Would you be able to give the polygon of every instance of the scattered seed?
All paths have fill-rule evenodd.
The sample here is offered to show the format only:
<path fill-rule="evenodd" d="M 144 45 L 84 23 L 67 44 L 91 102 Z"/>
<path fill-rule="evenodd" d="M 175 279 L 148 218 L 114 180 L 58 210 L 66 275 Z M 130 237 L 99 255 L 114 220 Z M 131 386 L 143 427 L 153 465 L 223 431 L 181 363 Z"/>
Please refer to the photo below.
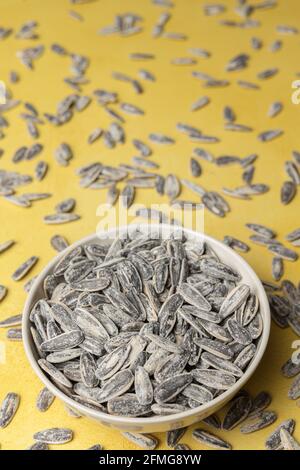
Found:
<path fill-rule="evenodd" d="M 16 413 L 19 405 L 20 399 L 19 395 L 13 392 L 11 392 L 6 395 L 1 405 L 0 412 L 0 428 L 4 428 L 10 424 Z"/>

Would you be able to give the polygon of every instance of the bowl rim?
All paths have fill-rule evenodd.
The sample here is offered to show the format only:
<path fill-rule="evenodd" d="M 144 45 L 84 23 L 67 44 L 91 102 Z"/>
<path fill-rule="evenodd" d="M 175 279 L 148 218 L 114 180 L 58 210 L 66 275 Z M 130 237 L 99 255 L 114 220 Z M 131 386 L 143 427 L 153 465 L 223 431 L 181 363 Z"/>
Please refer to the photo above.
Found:
<path fill-rule="evenodd" d="M 204 414 L 211 408 L 216 408 L 240 390 L 251 377 L 260 363 L 266 349 L 269 340 L 271 323 L 270 307 L 266 293 L 262 283 L 253 269 L 241 256 L 229 247 L 218 240 L 204 233 L 198 232 L 187 228 L 174 226 L 165 223 L 157 224 L 151 224 L 142 223 L 121 226 L 110 229 L 100 235 L 96 233 L 87 236 L 75 242 L 59 253 L 46 265 L 35 280 L 26 300 L 23 311 L 22 320 L 22 326 L 23 344 L 27 358 L 34 372 L 52 393 L 66 403 L 80 412 L 106 424 L 108 422 L 117 427 L 134 425 L 151 424 L 165 424 L 179 421 L 200 414 Z M 260 306 L 264 311 L 263 326 L 263 330 L 255 356 L 243 376 L 236 381 L 234 385 L 214 399 L 195 408 L 174 414 L 166 415 L 159 415 L 148 417 L 130 417 L 118 415 L 113 415 L 91 408 L 73 400 L 55 385 L 47 376 L 40 367 L 33 353 L 29 316 L 31 307 L 36 301 L 34 299 L 36 291 L 43 282 L 45 278 L 58 262 L 67 252 L 72 250 L 78 246 L 89 242 L 96 239 L 106 238 L 118 230 L 121 233 L 129 227 L 133 230 L 142 226 L 150 226 L 154 229 L 158 229 L 163 230 L 167 228 L 173 230 L 179 229 L 193 237 L 204 240 L 216 246 L 222 251 L 233 257 L 233 265 L 243 265 L 244 270 L 246 270 L 254 280 L 255 286 L 260 302 Z"/>

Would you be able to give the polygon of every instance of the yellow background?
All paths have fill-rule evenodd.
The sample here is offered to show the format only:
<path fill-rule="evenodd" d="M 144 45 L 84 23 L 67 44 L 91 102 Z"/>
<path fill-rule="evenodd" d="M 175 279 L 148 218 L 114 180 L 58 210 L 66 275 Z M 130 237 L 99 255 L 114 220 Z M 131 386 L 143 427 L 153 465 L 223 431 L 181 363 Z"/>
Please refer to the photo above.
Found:
<path fill-rule="evenodd" d="M 13 35 L 0 43 L 0 79 L 7 82 L 10 69 L 18 71 L 21 78 L 19 83 L 11 86 L 14 97 L 34 103 L 41 112 L 55 112 L 57 102 L 73 91 L 63 82 L 63 77 L 70 76 L 68 58 L 56 56 L 48 48 L 55 41 L 71 51 L 87 55 L 92 61 L 86 75 L 92 81 L 82 89 L 84 94 L 90 94 L 97 87 L 119 92 L 121 101 L 135 104 L 146 111 L 143 117 L 126 116 L 127 144 L 108 150 L 100 140 L 88 147 L 87 137 L 95 127 L 108 127 L 111 120 L 95 101 L 82 113 L 76 113 L 71 122 L 57 129 L 49 125 L 39 126 L 45 150 L 38 158 L 49 162 L 49 172 L 43 182 L 36 182 L 17 191 L 53 192 L 52 198 L 34 203 L 31 209 L 22 209 L 0 199 L 0 241 L 15 239 L 17 245 L 0 256 L 0 282 L 9 288 L 9 293 L 0 306 L 0 319 L 22 311 L 26 295 L 23 289 L 24 281 L 40 271 L 55 254 L 49 243 L 51 236 L 57 233 L 64 235 L 71 243 L 94 231 L 97 223 L 96 208 L 105 201 L 105 190 L 93 191 L 79 188 L 75 169 L 84 164 L 96 161 L 114 165 L 124 162 L 129 163 L 136 152 L 130 140 L 135 137 L 146 141 L 149 132 L 161 132 L 176 138 L 176 145 L 164 146 L 150 144 L 154 151 L 153 161 L 160 163 L 161 175 L 171 172 L 190 179 L 189 161 L 193 148 L 197 146 L 175 130 L 177 121 L 186 122 L 222 139 L 218 144 L 203 146 L 217 155 L 247 155 L 258 152 L 254 181 L 270 184 L 271 192 L 248 201 L 228 199 L 232 211 L 222 220 L 209 213 L 205 213 L 205 231 L 220 240 L 225 235 L 232 235 L 247 241 L 250 232 L 244 227 L 247 222 L 263 223 L 276 230 L 282 242 L 286 233 L 299 226 L 300 194 L 285 208 L 279 202 L 280 186 L 286 178 L 283 166 L 293 149 L 299 150 L 299 119 L 300 107 L 291 103 L 291 84 L 299 70 L 299 36 L 278 35 L 276 24 L 298 25 L 300 16 L 299 0 L 279 0 L 278 8 L 254 13 L 253 17 L 262 23 L 262 27 L 253 29 L 227 28 L 218 24 L 220 19 L 242 20 L 233 11 L 234 1 L 223 1 L 229 11 L 217 17 L 205 17 L 202 10 L 203 0 L 174 0 L 176 7 L 170 9 L 172 17 L 165 30 L 186 33 L 190 39 L 180 42 L 164 38 L 152 39 L 152 28 L 163 8 L 153 5 L 150 0 L 98 0 L 86 5 L 71 6 L 68 0 L 0 0 L 0 26 L 17 28 L 28 19 L 38 20 L 40 40 L 17 40 Z M 6 362 L 0 365 L 0 400 L 11 390 L 21 395 L 20 407 L 12 423 L 0 433 L 1 449 L 24 449 L 33 442 L 32 433 L 49 427 L 62 426 L 74 429 L 74 440 L 61 448 L 66 449 L 84 449 L 99 442 L 107 449 L 131 449 L 136 447 L 124 439 L 119 433 L 84 419 L 69 418 L 58 399 L 44 415 L 35 409 L 36 397 L 42 386 L 29 366 L 20 343 L 6 342 L 5 331 L 0 330 L 0 340 L 5 344 Z M 290 330 L 283 331 L 273 324 L 269 346 L 261 365 L 247 387 L 252 394 L 267 389 L 273 396 L 271 408 L 277 412 L 280 420 L 299 416 L 299 408 L 286 397 L 291 381 L 280 376 L 280 367 L 292 353 L 291 344 L 296 337 Z M 32 144 L 22 121 L 18 118 L 21 106 L 5 114 L 11 125 L 0 145 L 6 151 L 0 162 L 1 168 L 32 174 L 37 160 L 16 165 L 11 163 L 11 157 L 18 146 Z M 144 16 L 143 33 L 129 37 L 111 36 L 105 37 L 96 34 L 99 28 L 112 23 L 115 14 L 131 11 Z M 241 186 L 241 169 L 236 166 L 221 168 L 202 162 L 203 174 L 197 181 L 207 189 Z M 81 215 L 80 221 L 62 226 L 47 226 L 42 223 L 43 216 L 54 212 L 54 206 L 65 197 L 75 197 L 77 201 L 76 212 Z M 246 437 L 237 430 L 216 433 L 231 442 L 234 449 L 264 449 L 264 439 L 276 425 Z M 137 96 L 130 85 L 111 79 L 112 70 L 121 71 L 135 77 L 140 68 L 150 69 L 158 79 L 155 83 L 144 82 L 145 93 Z M 272 257 L 265 248 L 251 245 L 251 251 L 244 256 L 262 279 L 271 280 L 270 268 Z M 35 71 L 29 71 L 16 59 L 16 51 L 35 44 L 45 44 L 45 54 L 35 62 Z M 226 104 L 232 106 L 237 114 L 237 122 L 253 127 L 255 132 L 243 134 L 223 131 L 223 108 Z M 256 73 L 270 67 L 279 67 L 280 73 L 274 78 L 261 82 L 261 91 L 243 90 L 236 85 L 237 78 L 257 82 Z M 199 58 L 196 67 L 170 65 L 171 58 L 188 56 L 188 47 L 202 47 L 212 52 L 210 59 Z M 228 88 L 205 89 L 201 82 L 190 76 L 192 70 L 199 70 L 220 78 L 227 78 L 232 82 Z M 11 275 L 18 265 L 32 255 L 37 255 L 40 259 L 33 271 L 21 283 L 12 282 Z M 53 157 L 53 150 L 63 141 L 69 143 L 74 151 L 74 158 L 68 168 L 59 167 Z M 240 53 L 251 53 L 248 69 L 229 74 L 224 71 L 227 60 Z M 257 133 L 272 128 L 284 128 L 284 136 L 265 145 L 257 140 Z M 136 202 L 149 203 L 167 202 L 167 198 L 158 196 L 154 190 L 139 189 Z M 191 104 L 202 95 L 210 96 L 212 104 L 194 113 L 189 112 Z M 299 262 L 285 264 L 285 278 L 299 282 Z M 267 117 L 268 106 L 275 101 L 283 101 L 285 110 L 273 120 Z M 130 52 L 147 52 L 155 54 L 155 60 L 136 62 L 129 59 Z M 252 35 L 262 38 L 265 47 L 254 52 L 249 46 Z M 204 448 L 193 440 L 190 428 L 182 440 L 194 449 Z M 269 51 L 270 44 L 280 37 L 283 41 L 283 48 L 274 54 Z M 81 13 L 85 20 L 81 23 L 69 17 L 68 12 L 70 8 Z M 181 198 L 197 200 L 188 190 L 184 189 Z M 166 448 L 164 434 L 158 434 L 161 449 Z M 294 434 L 300 439 L 299 423 Z"/>

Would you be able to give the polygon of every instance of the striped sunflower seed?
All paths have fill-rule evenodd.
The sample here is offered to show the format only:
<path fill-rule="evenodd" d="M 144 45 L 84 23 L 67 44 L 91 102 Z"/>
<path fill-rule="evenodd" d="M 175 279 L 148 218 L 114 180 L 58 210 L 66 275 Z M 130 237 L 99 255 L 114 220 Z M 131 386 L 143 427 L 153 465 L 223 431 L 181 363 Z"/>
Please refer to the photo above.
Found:
<path fill-rule="evenodd" d="M 20 266 L 17 270 L 13 273 L 12 278 L 14 281 L 18 281 L 24 278 L 30 271 L 38 261 L 38 257 L 34 256 L 33 256 L 27 260 L 22 264 Z"/>
<path fill-rule="evenodd" d="M 280 432 L 281 434 L 281 429 L 285 429 L 290 434 L 292 434 L 294 430 L 295 426 L 295 421 L 292 419 L 288 419 L 280 424 L 272 433 L 266 440 L 265 444 L 267 449 L 271 450 L 275 450 L 282 449 L 281 437 Z"/>
<path fill-rule="evenodd" d="M 19 405 L 20 400 L 20 396 L 13 392 L 11 392 L 6 395 L 1 405 L 0 412 L 0 428 L 4 428 L 10 424 L 16 413 Z"/>
<path fill-rule="evenodd" d="M 41 442 L 48 444 L 64 444 L 71 441 L 73 438 L 73 434 L 72 430 L 65 428 L 52 428 L 37 432 L 36 432 L 33 437 L 36 441 Z"/>
<path fill-rule="evenodd" d="M 280 433 L 281 445 L 284 450 L 300 450 L 300 444 L 292 437 L 290 432 L 286 429 L 283 427 L 280 428 Z"/>
<path fill-rule="evenodd" d="M 43 388 L 38 395 L 36 403 L 36 406 L 39 411 L 44 412 L 48 410 L 53 402 L 55 398 L 51 391 L 50 392 L 47 388 Z"/>
<path fill-rule="evenodd" d="M 262 412 L 258 414 L 254 417 L 248 420 L 247 421 L 246 423 L 242 425 L 240 429 L 243 434 L 247 434 L 255 432 L 265 428 L 266 427 L 272 424 L 276 421 L 277 417 L 276 413 L 272 411 L 262 411 Z"/>
<path fill-rule="evenodd" d="M 216 449 L 229 450 L 231 449 L 231 445 L 227 442 L 211 433 L 204 430 L 200 428 L 198 428 L 193 431 L 192 436 L 195 440 L 209 447 L 215 448 Z"/>
<path fill-rule="evenodd" d="M 241 396 L 235 399 L 234 399 L 227 412 L 225 416 L 223 421 L 222 428 L 226 430 L 230 430 L 233 429 L 246 419 L 251 409 L 252 405 L 252 401 L 250 396 L 244 395 L 246 396 Z"/>
<path fill-rule="evenodd" d="M 129 432 L 125 432 L 121 434 L 127 439 L 132 442 L 139 447 L 140 447 L 147 450 L 153 450 L 157 447 L 158 443 L 158 441 L 155 437 L 148 434 L 141 434 Z"/>

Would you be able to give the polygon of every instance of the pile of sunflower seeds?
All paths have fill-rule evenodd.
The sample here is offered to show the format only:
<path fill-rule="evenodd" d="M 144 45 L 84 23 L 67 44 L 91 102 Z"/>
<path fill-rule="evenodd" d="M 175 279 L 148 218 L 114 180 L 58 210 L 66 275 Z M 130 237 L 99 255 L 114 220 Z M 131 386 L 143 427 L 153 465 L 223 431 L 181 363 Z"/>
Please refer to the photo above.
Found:
<path fill-rule="evenodd" d="M 110 244 L 105 241 L 78 246 L 65 254 L 44 283 L 45 298 L 39 300 L 33 307 L 30 314 L 32 337 L 40 358 L 38 362 L 41 368 L 63 392 L 78 402 L 110 414 L 128 416 L 168 415 L 197 407 L 212 400 L 233 386 L 244 373 L 256 352 L 257 344 L 263 330 L 258 298 L 242 280 L 238 271 L 220 261 L 207 243 L 188 241 L 180 230 L 183 240 L 174 236 L 166 240 L 137 230 L 126 237 L 117 238 Z"/>

